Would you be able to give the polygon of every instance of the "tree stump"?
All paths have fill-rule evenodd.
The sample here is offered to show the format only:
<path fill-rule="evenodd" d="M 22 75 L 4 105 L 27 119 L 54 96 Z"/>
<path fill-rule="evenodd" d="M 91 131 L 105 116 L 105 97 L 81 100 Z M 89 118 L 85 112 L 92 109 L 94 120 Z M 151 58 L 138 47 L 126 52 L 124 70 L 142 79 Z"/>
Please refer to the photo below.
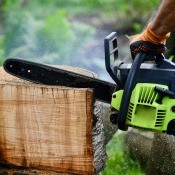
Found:
<path fill-rule="evenodd" d="M 106 160 L 105 139 L 104 126 L 103 124 L 101 104 L 100 102 L 94 102 L 93 95 L 93 90 L 87 88 L 81 89 L 56 86 L 48 86 L 30 83 L 7 74 L 1 67 L 0 72 L 0 112 L 1 110 L 0 120 L 0 174 L 22 174 L 44 174 L 61 174 L 65 175 L 74 174 L 97 174 L 104 168 Z M 94 76 L 93 73 L 78 69 L 79 73 L 85 73 L 90 76 Z M 78 71 L 74 67 L 73 71 Z M 70 69 L 70 66 L 64 69 Z"/>

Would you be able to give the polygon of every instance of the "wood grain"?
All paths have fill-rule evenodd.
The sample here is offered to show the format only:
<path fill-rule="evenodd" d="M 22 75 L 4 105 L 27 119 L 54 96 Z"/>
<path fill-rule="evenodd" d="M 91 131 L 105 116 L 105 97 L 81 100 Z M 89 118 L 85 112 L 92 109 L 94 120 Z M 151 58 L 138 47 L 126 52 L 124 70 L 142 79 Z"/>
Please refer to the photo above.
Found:
<path fill-rule="evenodd" d="M 82 89 L 70 88 L 55 86 L 47 86 L 28 83 L 7 74 L 0 68 L 0 74 L 2 78 L 0 80 L 0 164 L 3 165 L 21 166 L 26 168 L 47 169 L 69 173 L 86 174 L 94 174 L 93 152 L 92 139 L 92 119 L 93 91 L 90 89 Z"/>

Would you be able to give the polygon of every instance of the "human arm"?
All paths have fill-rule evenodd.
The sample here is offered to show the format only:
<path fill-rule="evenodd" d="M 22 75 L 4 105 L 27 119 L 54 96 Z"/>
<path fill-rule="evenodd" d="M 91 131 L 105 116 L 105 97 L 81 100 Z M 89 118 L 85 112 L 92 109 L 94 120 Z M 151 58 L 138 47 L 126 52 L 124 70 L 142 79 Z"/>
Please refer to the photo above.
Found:
<path fill-rule="evenodd" d="M 175 28 L 175 0 L 163 0 L 159 8 L 155 17 L 150 25 L 151 30 L 157 35 L 160 36 L 164 36 L 168 33 L 174 30 Z"/>
<path fill-rule="evenodd" d="M 132 57 L 134 58 L 137 53 L 141 51 L 148 52 L 153 52 L 156 54 L 157 54 L 165 52 L 165 45 L 166 39 L 170 36 L 170 32 L 175 29 L 175 22 L 174 24 L 175 16 L 175 0 L 163 0 L 159 8 L 155 17 L 152 21 L 143 32 L 132 39 L 130 47 L 131 49 Z"/>

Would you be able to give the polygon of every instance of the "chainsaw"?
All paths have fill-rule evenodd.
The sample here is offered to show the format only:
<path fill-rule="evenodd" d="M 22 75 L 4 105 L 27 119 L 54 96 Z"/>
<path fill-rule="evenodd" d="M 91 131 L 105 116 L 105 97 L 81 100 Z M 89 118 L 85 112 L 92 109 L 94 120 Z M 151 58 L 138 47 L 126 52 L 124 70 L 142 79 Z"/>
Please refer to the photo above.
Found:
<path fill-rule="evenodd" d="M 52 66 L 25 60 L 24 59 L 10 58 L 5 61 L 3 65 L 6 72 L 23 79 L 36 83 L 48 85 L 57 85 L 82 88 L 93 88 L 95 92 L 95 98 L 103 102 L 111 104 L 110 111 L 110 119 L 112 123 L 118 125 L 119 130 L 127 131 L 129 127 L 133 127 L 175 135 L 175 64 L 169 60 L 162 54 L 156 56 L 149 53 L 138 53 L 132 63 L 126 63 L 118 58 L 117 33 L 113 32 L 104 39 L 105 61 L 107 71 L 114 81 L 116 83 L 111 83 L 95 78 L 90 77 L 65 70 L 60 69 Z M 150 57 L 154 57 L 154 62 L 146 62 Z"/>

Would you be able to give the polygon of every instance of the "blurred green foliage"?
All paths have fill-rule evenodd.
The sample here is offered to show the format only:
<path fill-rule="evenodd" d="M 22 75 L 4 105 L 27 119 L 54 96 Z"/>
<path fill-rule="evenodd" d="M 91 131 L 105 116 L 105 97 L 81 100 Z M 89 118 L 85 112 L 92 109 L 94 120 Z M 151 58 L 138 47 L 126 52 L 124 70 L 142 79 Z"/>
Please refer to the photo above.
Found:
<path fill-rule="evenodd" d="M 99 31 L 101 25 L 113 23 L 116 27 L 116 30 L 131 30 L 135 29 L 138 32 L 142 27 L 157 5 L 159 0 L 152 1 L 146 0 L 134 0 L 130 1 L 124 0 L 66 0 L 39 0 L 35 1 L 29 0 L 17 0 L 13 1 L 9 0 L 2 0 L 2 3 L 0 7 L 0 11 L 2 18 L 0 22 L 0 64 L 2 64 L 3 60 L 8 57 L 19 57 L 26 58 L 53 64 L 65 64 L 74 65 L 90 69 L 92 66 L 96 70 L 104 67 L 104 60 L 100 58 L 104 54 L 92 57 L 93 55 L 90 46 L 93 45 L 93 38 Z M 95 22 L 93 21 L 93 17 L 95 17 Z M 91 52 L 88 56 L 88 52 Z"/>
<path fill-rule="evenodd" d="M 107 148 L 107 152 L 108 158 L 106 168 L 102 173 L 102 175 L 145 175 L 145 174 L 141 168 L 139 163 L 135 160 L 132 160 L 129 155 L 129 153 L 124 143 L 125 134 L 123 133 L 121 134 L 115 134 L 111 141 L 108 143 Z"/>
<path fill-rule="evenodd" d="M 40 61 L 47 63 L 54 64 L 69 64 L 70 58 L 74 58 L 83 48 L 81 48 L 81 42 L 86 42 L 86 39 L 93 33 L 93 29 L 85 24 L 78 24 L 69 21 L 67 11 L 62 8 L 55 7 L 55 3 L 51 3 L 50 1 L 41 1 L 39 5 L 39 1 L 26 1 L 29 3 L 23 7 L 20 6 L 22 1 L 16 0 L 15 3 L 9 3 L 9 0 L 4 6 L 4 18 L 5 22 L 4 31 L 5 36 L 4 41 L 5 50 L 4 57 L 18 57 L 34 59 Z M 73 63 L 75 64 L 79 61 L 77 60 Z"/>

